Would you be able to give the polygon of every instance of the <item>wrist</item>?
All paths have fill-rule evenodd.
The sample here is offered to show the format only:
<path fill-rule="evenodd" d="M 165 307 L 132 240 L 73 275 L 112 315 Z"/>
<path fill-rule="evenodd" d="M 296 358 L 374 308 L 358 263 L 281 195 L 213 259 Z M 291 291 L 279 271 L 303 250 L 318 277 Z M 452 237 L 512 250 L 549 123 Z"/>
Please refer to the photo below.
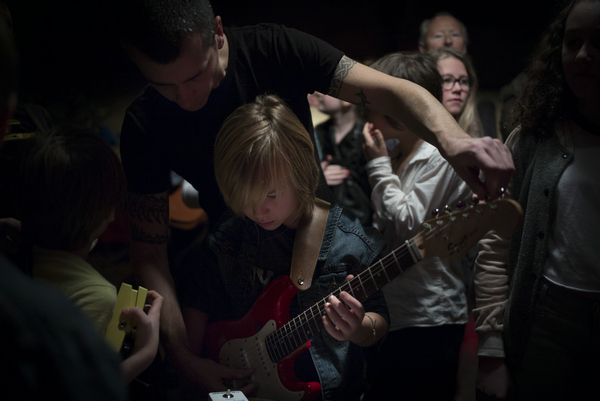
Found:
<path fill-rule="evenodd" d="M 357 342 L 353 342 L 357 345 L 359 345 L 363 346 L 372 344 L 376 338 L 377 334 L 376 329 L 376 325 L 377 319 L 373 319 L 369 314 L 365 314 L 363 320 L 368 320 L 369 331 L 367 335 L 362 340 L 362 341 Z"/>

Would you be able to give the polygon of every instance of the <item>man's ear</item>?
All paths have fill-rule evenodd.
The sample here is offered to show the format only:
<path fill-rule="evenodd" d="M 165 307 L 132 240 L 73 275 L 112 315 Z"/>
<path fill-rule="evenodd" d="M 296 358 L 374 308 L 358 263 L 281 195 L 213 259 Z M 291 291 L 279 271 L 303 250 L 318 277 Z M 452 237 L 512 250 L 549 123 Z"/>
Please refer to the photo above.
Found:
<path fill-rule="evenodd" d="M 424 43 L 423 42 L 419 42 L 418 49 L 419 47 L 419 52 L 422 53 L 427 53 L 427 49 Z"/>
<path fill-rule="evenodd" d="M 216 16 L 215 19 L 215 27 L 214 31 L 216 36 L 217 49 L 221 49 L 223 47 L 225 39 L 224 38 L 224 33 L 222 24 L 222 20 L 220 16 Z"/>

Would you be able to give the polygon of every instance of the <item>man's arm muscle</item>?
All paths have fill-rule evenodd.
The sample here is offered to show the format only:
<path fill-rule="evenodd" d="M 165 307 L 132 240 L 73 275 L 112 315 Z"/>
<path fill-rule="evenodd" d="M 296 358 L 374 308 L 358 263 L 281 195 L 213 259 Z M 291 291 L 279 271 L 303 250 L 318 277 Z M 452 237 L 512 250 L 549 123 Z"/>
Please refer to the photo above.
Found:
<path fill-rule="evenodd" d="M 178 364 L 182 362 L 181 358 L 189 352 L 188 341 L 181 313 L 176 294 L 175 287 L 169 268 L 167 252 L 167 243 L 169 230 L 168 193 L 164 192 L 157 194 L 128 194 L 128 209 L 131 238 L 131 261 L 134 274 L 140 285 L 158 292 L 164 299 L 161 312 L 161 339 Z"/>
<path fill-rule="evenodd" d="M 462 130 L 454 118 L 435 97 L 422 87 L 409 81 L 393 77 L 356 62 L 345 56 L 339 62 L 330 85 L 328 93 L 341 99 L 390 116 L 405 124 L 413 133 L 436 147 L 463 179 L 480 198 L 484 199 L 488 193 L 493 198 L 497 197 L 500 187 L 506 188 L 514 168 L 510 152 L 500 141 L 488 137 L 474 139 Z M 484 185 L 479 179 L 480 168 L 487 179 Z"/>

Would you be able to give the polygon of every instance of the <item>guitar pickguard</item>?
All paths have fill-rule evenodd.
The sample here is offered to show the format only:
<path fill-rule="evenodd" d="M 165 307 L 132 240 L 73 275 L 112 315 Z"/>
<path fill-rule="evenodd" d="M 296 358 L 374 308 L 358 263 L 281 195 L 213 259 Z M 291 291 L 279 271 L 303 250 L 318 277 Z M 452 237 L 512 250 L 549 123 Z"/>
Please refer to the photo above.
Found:
<path fill-rule="evenodd" d="M 270 320 L 255 336 L 239 339 L 232 340 L 223 345 L 219 354 L 219 364 L 229 367 L 243 369 L 255 369 L 252 380 L 261 383 L 257 397 L 272 400 L 301 400 L 304 395 L 305 391 L 291 391 L 285 388 L 279 377 L 278 370 L 278 364 L 271 362 L 265 346 L 264 340 L 267 335 L 275 331 L 277 327 L 274 320 Z M 240 387 L 245 383 L 234 383 L 234 387 Z"/>
<path fill-rule="evenodd" d="M 259 384 L 258 392 L 253 397 L 277 401 L 298 400 L 309 401 L 318 399 L 321 392 L 320 384 L 315 382 L 305 383 L 298 380 L 295 374 L 294 365 L 297 356 L 302 352 L 308 349 L 310 342 L 278 362 L 273 362 L 266 351 L 265 338 L 290 320 L 289 315 L 289 305 L 297 290 L 286 275 L 274 280 L 268 285 L 250 310 L 242 319 L 214 322 L 208 325 L 204 342 L 204 354 L 209 358 L 226 366 L 244 369 L 252 368 L 256 370 L 251 380 Z M 240 389 L 246 383 L 233 383 L 232 389 Z"/>

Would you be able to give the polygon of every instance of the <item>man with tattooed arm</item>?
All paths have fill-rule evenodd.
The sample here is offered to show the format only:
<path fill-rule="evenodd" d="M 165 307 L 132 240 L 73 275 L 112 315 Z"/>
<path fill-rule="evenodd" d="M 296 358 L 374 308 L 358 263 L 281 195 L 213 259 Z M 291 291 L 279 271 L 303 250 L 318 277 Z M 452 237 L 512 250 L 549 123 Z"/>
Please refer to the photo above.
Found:
<path fill-rule="evenodd" d="M 191 353 L 167 258 L 169 173 L 173 170 L 198 189 L 200 203 L 213 225 L 226 208 L 214 178 L 213 151 L 215 137 L 226 117 L 241 105 L 254 101 L 257 95 L 276 94 L 288 104 L 309 132 L 313 132 L 307 94 L 317 91 L 381 112 L 401 121 L 412 131 L 436 147 L 481 199 L 490 194 L 493 198 L 500 187 L 507 185 L 514 166 L 509 152 L 499 141 L 490 138 L 474 139 L 461 130 L 454 119 L 434 97 L 417 85 L 381 73 L 357 63 L 323 41 L 295 30 L 272 24 L 230 29 L 223 26 L 221 18 L 214 15 L 208 0 L 129 0 L 119 3 L 119 10 L 122 44 L 150 84 L 128 109 L 121 132 L 121 154 L 128 181 L 131 236 L 131 261 L 139 284 L 155 289 L 164 296 L 161 320 L 161 338 L 181 374 L 200 385 L 222 381 L 214 379 L 240 379 L 248 377 L 251 372 L 226 368 Z M 326 182 L 322 179 L 317 196 L 328 199 Z M 487 180 L 483 184 L 478 178 L 481 168 Z M 224 385 L 220 388 L 205 388 L 210 391 L 223 391 Z"/>

